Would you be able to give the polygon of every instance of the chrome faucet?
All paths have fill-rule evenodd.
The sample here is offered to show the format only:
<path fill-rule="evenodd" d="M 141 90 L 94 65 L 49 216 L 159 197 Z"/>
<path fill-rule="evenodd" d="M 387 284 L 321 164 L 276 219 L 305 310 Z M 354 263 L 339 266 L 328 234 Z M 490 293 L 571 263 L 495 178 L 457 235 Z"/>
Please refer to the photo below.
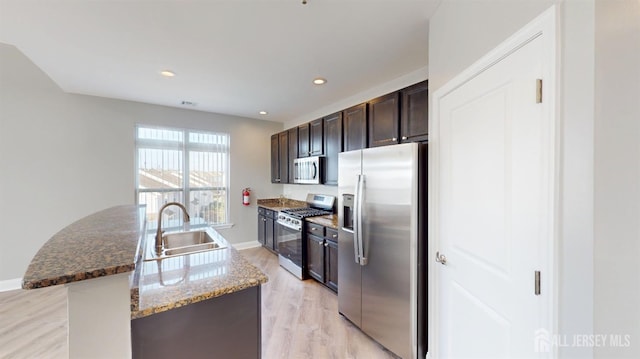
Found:
<path fill-rule="evenodd" d="M 172 205 L 176 205 L 182 209 L 184 216 L 184 222 L 190 222 L 190 217 L 184 205 L 178 202 L 170 202 L 163 205 L 160 209 L 158 215 L 157 232 L 155 240 L 156 253 L 161 255 L 163 246 L 162 239 L 163 232 L 161 228 L 162 214 L 165 208 Z"/>

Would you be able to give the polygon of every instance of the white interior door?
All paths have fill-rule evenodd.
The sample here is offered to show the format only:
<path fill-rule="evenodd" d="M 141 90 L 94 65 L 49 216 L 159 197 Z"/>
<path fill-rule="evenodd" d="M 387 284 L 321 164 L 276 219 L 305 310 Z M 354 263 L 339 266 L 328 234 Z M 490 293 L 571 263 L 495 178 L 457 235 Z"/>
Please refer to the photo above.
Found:
<path fill-rule="evenodd" d="M 546 264 L 544 257 L 552 240 L 549 211 L 553 211 L 551 181 L 553 173 L 549 159 L 554 143 L 551 137 L 549 116 L 542 103 L 538 103 L 537 80 L 543 78 L 545 43 L 542 36 L 534 36 L 467 81 L 437 99 L 438 127 L 437 147 L 438 177 L 437 238 L 436 249 L 441 256 L 436 266 L 436 316 L 437 354 L 438 358 L 529 358 L 544 355 L 535 345 L 536 333 L 540 328 L 548 328 L 547 313 L 550 295 L 541 290 L 536 294 L 535 273 L 540 270 L 542 278 L 550 273 L 544 271 Z"/>

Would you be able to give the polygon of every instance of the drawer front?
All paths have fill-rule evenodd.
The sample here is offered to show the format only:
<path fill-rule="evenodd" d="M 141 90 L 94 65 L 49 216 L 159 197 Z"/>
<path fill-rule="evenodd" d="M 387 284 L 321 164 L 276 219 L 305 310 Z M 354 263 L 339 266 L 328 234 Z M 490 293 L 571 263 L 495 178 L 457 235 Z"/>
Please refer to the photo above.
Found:
<path fill-rule="evenodd" d="M 325 238 L 331 241 L 337 242 L 338 240 L 338 230 L 331 228 L 326 228 L 325 232 L 326 230 Z"/>
<path fill-rule="evenodd" d="M 306 229 L 308 234 L 311 234 L 320 237 L 324 237 L 324 233 L 325 227 L 321 225 L 313 223 L 307 222 L 306 223 Z"/>
<path fill-rule="evenodd" d="M 265 208 L 266 216 L 266 217 L 274 219 L 277 219 L 277 212 L 272 210 L 266 209 Z"/>
<path fill-rule="evenodd" d="M 277 216 L 275 211 L 266 208 L 260 207 L 258 207 L 258 214 L 269 218 L 276 219 L 276 215 Z"/>

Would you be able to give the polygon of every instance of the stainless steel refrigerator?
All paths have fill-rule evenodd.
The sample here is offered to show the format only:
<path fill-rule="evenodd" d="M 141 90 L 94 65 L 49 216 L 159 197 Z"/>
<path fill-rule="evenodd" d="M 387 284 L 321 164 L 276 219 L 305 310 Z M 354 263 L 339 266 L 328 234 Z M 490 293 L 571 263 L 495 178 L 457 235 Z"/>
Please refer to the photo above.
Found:
<path fill-rule="evenodd" d="M 426 353 L 426 172 L 426 144 L 408 143 L 339 153 L 338 212 L 339 217 L 338 286 L 339 312 L 373 339 L 402 358 L 424 358 Z"/>

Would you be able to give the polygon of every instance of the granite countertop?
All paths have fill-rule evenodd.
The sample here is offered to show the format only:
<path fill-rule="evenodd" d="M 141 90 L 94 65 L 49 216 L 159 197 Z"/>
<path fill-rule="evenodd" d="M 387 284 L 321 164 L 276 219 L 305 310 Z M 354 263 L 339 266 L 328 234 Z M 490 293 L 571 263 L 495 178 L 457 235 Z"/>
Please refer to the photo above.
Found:
<path fill-rule="evenodd" d="M 270 199 L 258 199 L 256 204 L 260 207 L 266 208 L 274 211 L 278 211 L 291 208 L 296 208 L 307 207 L 307 203 L 305 201 L 301 201 L 292 199 L 285 198 L 281 200 L 282 199 L 276 198 Z"/>
<path fill-rule="evenodd" d="M 306 221 L 318 224 L 327 227 L 335 229 L 338 229 L 338 217 L 335 213 L 330 215 L 319 216 L 309 217 L 305 218 Z"/>
<path fill-rule="evenodd" d="M 133 271 L 139 254 L 137 251 L 145 230 L 145 206 L 126 205 L 113 207 L 93 214 L 79 220 L 64 228 L 45 243 L 32 260 L 23 278 L 22 288 L 27 289 L 32 289 L 62 284 Z"/>
<path fill-rule="evenodd" d="M 251 287 L 258 286 L 268 281 L 268 277 L 261 271 L 252 265 L 220 235 L 215 230 L 209 229 L 215 235 L 217 240 L 226 244 L 226 248 L 172 257 L 160 260 L 146 261 L 141 260 L 132 281 L 131 319 L 136 319 L 173 309 L 212 298 L 239 291 Z M 146 241 L 154 241 L 154 233 L 146 236 Z"/>

